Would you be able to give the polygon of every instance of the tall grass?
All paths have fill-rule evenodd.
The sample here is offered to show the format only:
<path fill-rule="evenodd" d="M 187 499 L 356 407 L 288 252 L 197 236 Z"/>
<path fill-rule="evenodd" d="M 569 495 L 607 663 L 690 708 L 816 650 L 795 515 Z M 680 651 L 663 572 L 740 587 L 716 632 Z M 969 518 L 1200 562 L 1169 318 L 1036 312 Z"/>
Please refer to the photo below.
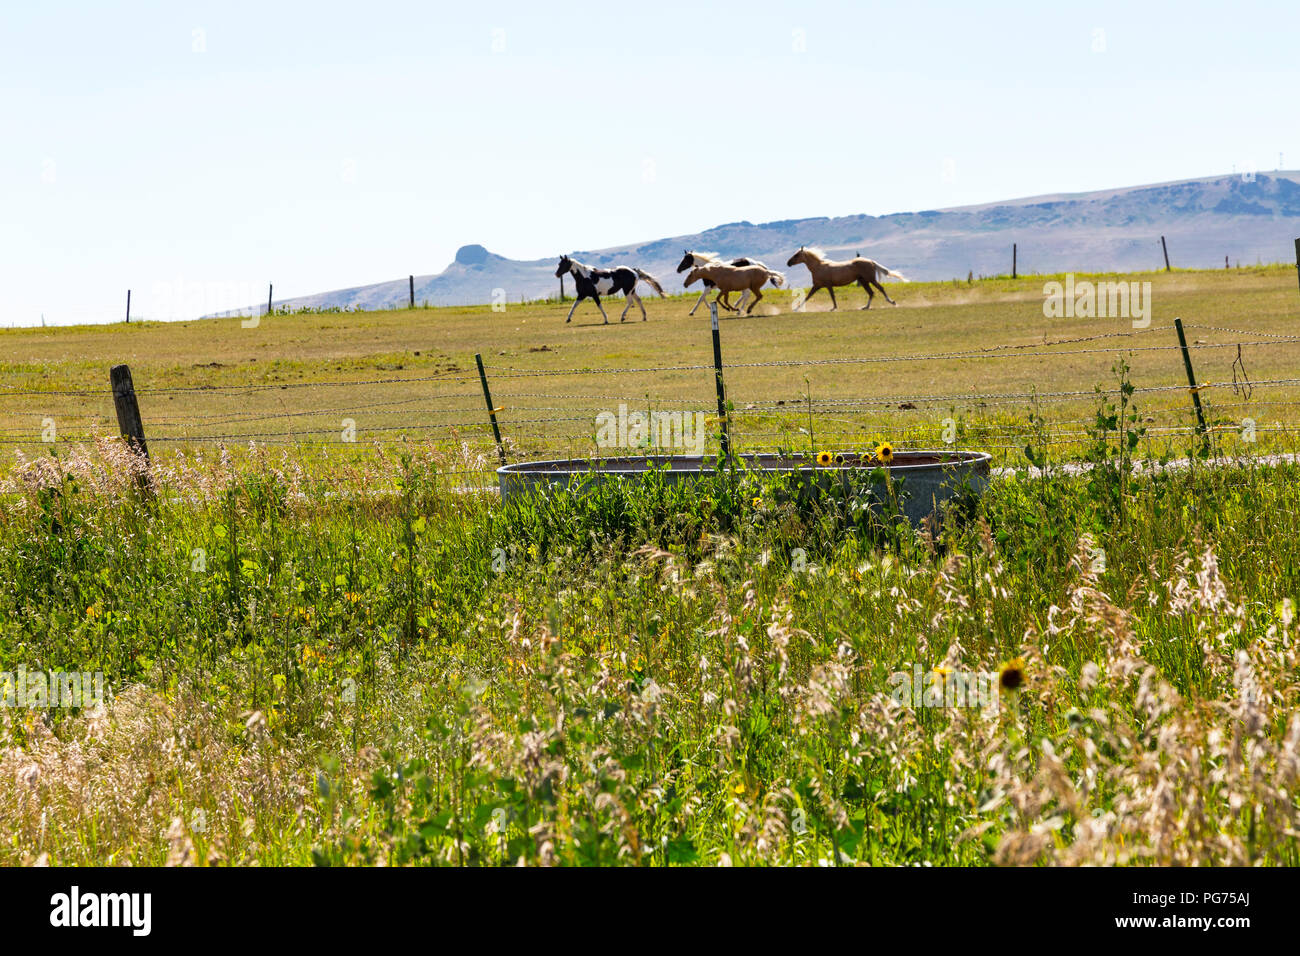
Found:
<path fill-rule="evenodd" d="M 967 518 L 915 532 L 880 523 L 852 494 L 814 504 L 776 481 L 726 473 L 693 493 L 656 478 L 504 503 L 460 488 L 465 464 L 418 445 L 329 474 L 304 469 L 292 454 L 171 466 L 149 503 L 137 499 L 128 458 L 112 443 L 65 460 L 28 463 L 11 475 L 0 519 L 0 656 L 6 669 L 103 671 L 113 695 L 101 708 L 0 711 L 0 860 L 7 863 L 468 864 L 1298 863 L 1300 745 L 1293 608 L 1300 562 L 1295 466 L 1186 467 L 1133 475 L 1134 442 L 1118 436 L 1127 411 L 1100 409 L 1089 473 L 1050 470 L 997 480 Z M 917 672 L 940 689 L 964 670 L 999 674 L 997 707 L 919 706 L 896 699 L 890 677 Z"/>

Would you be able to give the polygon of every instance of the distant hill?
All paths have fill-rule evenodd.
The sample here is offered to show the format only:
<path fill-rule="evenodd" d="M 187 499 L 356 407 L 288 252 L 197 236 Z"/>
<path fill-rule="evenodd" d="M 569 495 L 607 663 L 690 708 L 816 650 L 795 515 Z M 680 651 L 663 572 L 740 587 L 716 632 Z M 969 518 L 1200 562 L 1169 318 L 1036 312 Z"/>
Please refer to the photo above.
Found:
<path fill-rule="evenodd" d="M 553 271 L 561 251 L 594 265 L 631 264 L 655 274 L 669 291 L 680 291 L 682 278 L 673 271 L 686 248 L 760 258 L 773 268 L 789 272 L 793 285 L 807 284 L 807 273 L 802 266 L 787 270 L 784 263 L 800 244 L 819 245 L 836 258 L 860 252 L 914 279 L 931 280 L 1010 273 L 1012 242 L 1018 245 L 1020 273 L 1077 271 L 1116 272 L 1152 269 L 1164 265 L 1158 237 L 1165 235 L 1173 265 L 1184 267 L 1218 267 L 1227 255 L 1233 265 L 1290 261 L 1300 229 L 1300 172 L 1279 172 L 1248 177 L 1229 175 L 1085 193 L 1041 196 L 981 205 L 878 216 L 819 217 L 765 223 L 733 222 L 698 233 L 597 250 L 558 250 L 555 256 L 529 261 L 507 259 L 475 244 L 460 247 L 453 262 L 440 273 L 415 277 L 416 302 L 442 305 L 490 303 L 497 289 L 511 302 L 554 295 L 559 287 Z M 404 278 L 276 302 L 276 306 L 384 308 L 408 304 L 408 279 Z"/>

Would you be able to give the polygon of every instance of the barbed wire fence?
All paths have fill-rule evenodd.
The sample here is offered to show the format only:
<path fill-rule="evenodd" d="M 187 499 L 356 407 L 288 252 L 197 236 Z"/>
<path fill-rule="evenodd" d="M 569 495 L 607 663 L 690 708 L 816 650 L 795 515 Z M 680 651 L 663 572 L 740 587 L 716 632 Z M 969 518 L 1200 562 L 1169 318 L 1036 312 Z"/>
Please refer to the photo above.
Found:
<path fill-rule="evenodd" d="M 0 444 L 31 451 L 91 442 L 120 433 L 142 446 L 195 447 L 374 445 L 418 441 L 473 450 L 485 463 L 494 457 L 564 458 L 714 452 L 727 440 L 733 452 L 779 451 L 858 450 L 887 438 L 897 448 L 964 448 L 1014 458 L 1031 438 L 1036 445 L 1077 446 L 1090 439 L 1097 418 L 1083 407 L 1119 397 L 1121 384 L 1091 389 L 885 390 L 875 394 L 846 394 L 836 387 L 835 372 L 852 366 L 927 367 L 929 363 L 979 363 L 1015 359 L 1050 363 L 1066 357 L 1169 354 L 1168 380 L 1130 384 L 1149 439 L 1206 440 L 1217 432 L 1238 431 L 1248 443 L 1258 436 L 1300 431 L 1279 411 L 1300 406 L 1300 378 L 1250 379 L 1242 352 L 1300 345 L 1299 335 L 1190 324 L 1185 329 L 1226 340 L 1173 341 L 1174 326 L 1151 326 L 1048 341 L 1010 343 L 943 351 L 750 361 L 608 367 L 529 368 L 481 363 L 481 375 L 457 368 L 425 375 L 155 386 L 126 378 L 134 413 L 123 414 L 123 391 L 88 383 L 71 388 L 0 385 L 0 421 L 32 423 L 0 432 Z M 708 424 L 697 448 L 663 447 L 653 417 L 668 411 L 701 416 Z M 1194 354 L 1236 349 L 1231 379 L 1197 382 L 1192 372 Z M 601 443 L 597 436 L 602 421 L 625 421 L 641 415 L 643 438 Z M 755 379 L 766 370 L 802 372 L 802 390 Z M 726 403 L 721 411 L 713 403 L 714 382 L 725 379 Z M 1271 410 L 1275 420 L 1263 424 L 1254 417 Z"/>

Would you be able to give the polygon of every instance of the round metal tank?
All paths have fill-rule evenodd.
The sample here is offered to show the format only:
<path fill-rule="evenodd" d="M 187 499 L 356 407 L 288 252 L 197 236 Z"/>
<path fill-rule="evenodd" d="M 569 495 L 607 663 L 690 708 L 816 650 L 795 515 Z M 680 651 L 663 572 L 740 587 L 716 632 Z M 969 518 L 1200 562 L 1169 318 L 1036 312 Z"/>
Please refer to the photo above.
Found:
<path fill-rule="evenodd" d="M 716 472 L 717 457 L 685 456 L 631 456 L 596 459 L 573 459 L 526 462 L 506 465 L 497 469 L 502 499 L 533 492 L 539 489 L 571 486 L 576 489 L 587 483 L 638 477 L 656 469 L 667 483 L 693 482 Z M 888 470 L 905 516 L 916 525 L 962 493 L 981 494 L 989 480 L 991 456 L 980 451 L 896 451 Z M 865 479 L 873 470 L 882 466 L 868 455 L 855 453 L 835 454 L 832 465 L 818 465 L 811 456 L 751 453 L 734 455 L 737 466 L 756 472 L 797 475 L 801 487 L 828 491 L 835 485 Z M 878 483 L 876 492 L 882 504 L 887 495 L 884 481 Z"/>

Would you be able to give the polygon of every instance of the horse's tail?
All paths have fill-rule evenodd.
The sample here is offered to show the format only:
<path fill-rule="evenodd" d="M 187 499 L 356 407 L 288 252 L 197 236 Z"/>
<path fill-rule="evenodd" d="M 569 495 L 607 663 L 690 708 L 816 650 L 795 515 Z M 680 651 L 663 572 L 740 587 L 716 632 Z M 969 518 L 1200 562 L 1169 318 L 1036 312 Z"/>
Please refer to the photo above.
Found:
<path fill-rule="evenodd" d="M 651 275 L 638 268 L 634 269 L 639 280 L 647 282 L 658 294 L 662 298 L 667 297 L 660 283 Z"/>
<path fill-rule="evenodd" d="M 894 278 L 906 282 L 910 282 L 910 279 L 895 271 L 887 268 L 882 265 L 877 264 L 884 276 Z"/>
<path fill-rule="evenodd" d="M 786 281 L 784 275 L 774 270 L 767 270 L 767 276 L 773 287 L 781 289 Z"/>

